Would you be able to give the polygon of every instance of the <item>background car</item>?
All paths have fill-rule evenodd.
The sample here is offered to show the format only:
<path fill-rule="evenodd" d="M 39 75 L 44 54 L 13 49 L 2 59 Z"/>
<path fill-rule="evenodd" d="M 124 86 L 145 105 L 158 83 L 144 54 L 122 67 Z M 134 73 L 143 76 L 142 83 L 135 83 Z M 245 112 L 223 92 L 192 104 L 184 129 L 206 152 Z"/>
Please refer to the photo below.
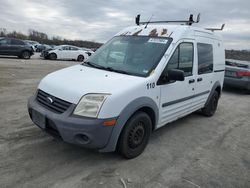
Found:
<path fill-rule="evenodd" d="M 86 51 L 82 50 L 81 48 L 69 45 L 62 45 L 55 47 L 55 49 L 49 50 L 45 52 L 44 51 L 43 57 L 46 59 L 57 60 L 55 59 L 73 60 L 82 61 L 86 60 L 89 56 Z"/>
<path fill-rule="evenodd" d="M 34 53 L 32 46 L 31 46 L 27 44 L 23 41 L 18 39 L 10 38 L 4 38 L 0 39 L 0 55 L 14 56 L 18 56 L 20 58 L 26 59 L 30 59 L 30 58 Z"/>
<path fill-rule="evenodd" d="M 36 46 L 36 52 L 41 52 L 48 49 L 50 49 L 54 48 L 49 45 L 44 44 L 40 44 Z"/>
<path fill-rule="evenodd" d="M 90 55 L 94 54 L 94 51 L 90 49 L 86 48 L 80 48 L 88 54 L 88 56 L 92 56 Z"/>
<path fill-rule="evenodd" d="M 32 46 L 32 47 L 35 52 L 37 47 L 40 43 L 36 41 L 34 41 L 28 40 L 24 40 L 25 43 L 31 46 Z"/>
<path fill-rule="evenodd" d="M 229 86 L 237 88 L 244 89 L 248 92 L 246 93 L 250 93 L 250 62 L 234 60 L 229 60 L 229 58 L 226 62 L 225 74 L 224 83 L 225 86 Z"/>

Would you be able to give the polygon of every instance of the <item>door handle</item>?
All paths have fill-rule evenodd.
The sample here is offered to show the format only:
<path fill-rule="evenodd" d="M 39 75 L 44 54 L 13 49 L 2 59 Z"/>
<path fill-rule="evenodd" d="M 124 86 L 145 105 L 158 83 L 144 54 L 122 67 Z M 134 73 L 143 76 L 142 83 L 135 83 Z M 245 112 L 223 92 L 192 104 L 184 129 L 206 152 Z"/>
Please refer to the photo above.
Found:
<path fill-rule="evenodd" d="M 190 81 L 189 79 L 189 84 L 196 82 L 195 81 L 195 79 L 191 79 Z"/>
<path fill-rule="evenodd" d="M 200 78 L 197 79 L 197 82 L 203 81 L 202 80 L 201 76 Z"/>

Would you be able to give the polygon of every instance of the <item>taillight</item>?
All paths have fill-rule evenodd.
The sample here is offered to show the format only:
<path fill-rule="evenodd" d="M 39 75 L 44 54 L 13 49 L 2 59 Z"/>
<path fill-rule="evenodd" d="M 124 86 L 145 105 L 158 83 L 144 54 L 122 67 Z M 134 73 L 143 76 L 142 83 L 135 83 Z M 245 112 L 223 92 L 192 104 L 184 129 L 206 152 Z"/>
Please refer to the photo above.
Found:
<path fill-rule="evenodd" d="M 237 76 L 240 77 L 250 77 L 250 72 L 236 72 Z"/>

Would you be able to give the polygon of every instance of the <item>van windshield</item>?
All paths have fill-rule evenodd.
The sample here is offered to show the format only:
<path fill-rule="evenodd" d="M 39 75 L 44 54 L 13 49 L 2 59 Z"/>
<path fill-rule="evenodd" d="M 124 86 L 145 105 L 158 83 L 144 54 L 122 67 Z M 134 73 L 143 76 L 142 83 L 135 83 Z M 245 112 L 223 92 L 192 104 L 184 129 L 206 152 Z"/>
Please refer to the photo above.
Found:
<path fill-rule="evenodd" d="M 156 67 L 164 54 L 169 45 L 171 41 L 169 38 L 158 37 L 140 36 L 117 36 L 112 39 L 95 52 L 84 64 L 84 65 L 107 70 L 110 71 L 126 74 L 145 77 L 149 75 L 152 70 Z"/>

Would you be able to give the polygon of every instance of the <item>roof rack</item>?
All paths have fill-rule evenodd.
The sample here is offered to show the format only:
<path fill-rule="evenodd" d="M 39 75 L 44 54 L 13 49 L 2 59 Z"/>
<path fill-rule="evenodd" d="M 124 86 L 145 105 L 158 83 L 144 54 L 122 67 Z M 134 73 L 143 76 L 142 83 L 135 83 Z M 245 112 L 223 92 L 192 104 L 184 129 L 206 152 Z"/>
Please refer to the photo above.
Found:
<path fill-rule="evenodd" d="M 197 16 L 197 18 L 195 22 L 193 19 L 193 14 L 190 14 L 189 19 L 187 20 L 179 20 L 171 21 L 173 20 L 165 21 L 150 21 L 150 20 L 147 22 L 140 22 L 140 14 L 137 15 L 135 19 L 136 26 L 137 25 L 142 25 L 146 24 L 146 26 L 149 24 L 165 23 L 183 23 L 187 25 L 192 25 L 194 23 L 198 23 L 200 20 L 200 12 Z"/>
<path fill-rule="evenodd" d="M 204 29 L 209 30 L 213 32 L 216 31 L 222 31 L 224 28 L 225 24 L 222 24 L 221 28 L 206 28 Z"/>

